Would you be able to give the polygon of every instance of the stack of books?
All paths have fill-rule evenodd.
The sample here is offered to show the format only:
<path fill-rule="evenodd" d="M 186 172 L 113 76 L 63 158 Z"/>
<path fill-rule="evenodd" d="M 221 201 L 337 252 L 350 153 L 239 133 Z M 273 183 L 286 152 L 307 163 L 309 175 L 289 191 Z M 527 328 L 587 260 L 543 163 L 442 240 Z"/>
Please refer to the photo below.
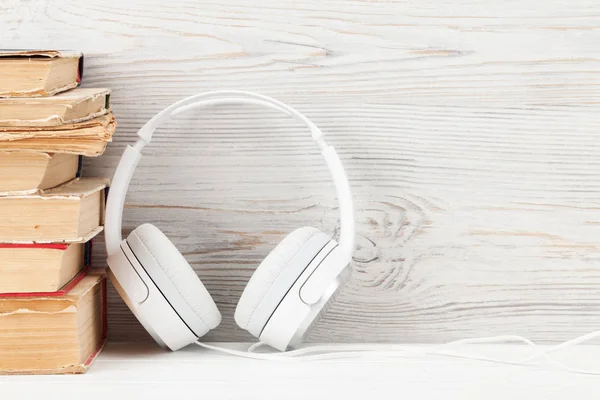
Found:
<path fill-rule="evenodd" d="M 106 276 L 104 268 L 91 268 L 91 252 L 93 239 L 103 230 L 105 204 L 109 183 L 105 179 L 82 176 L 82 157 L 97 157 L 103 153 L 115 130 L 116 122 L 110 107 L 110 90 L 105 88 L 82 88 L 83 56 L 80 52 L 42 51 L 0 51 L 0 181 L 0 373 L 13 374 L 82 373 L 88 369 L 106 342 Z"/>

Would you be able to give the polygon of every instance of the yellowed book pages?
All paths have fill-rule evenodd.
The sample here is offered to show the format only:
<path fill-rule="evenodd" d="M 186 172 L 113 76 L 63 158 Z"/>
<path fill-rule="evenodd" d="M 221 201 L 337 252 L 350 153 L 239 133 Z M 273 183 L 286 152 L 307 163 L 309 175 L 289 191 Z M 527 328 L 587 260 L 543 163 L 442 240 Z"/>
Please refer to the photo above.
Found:
<path fill-rule="evenodd" d="M 77 87 L 81 82 L 83 70 L 83 56 L 81 52 L 73 51 L 41 50 L 13 51 L 1 50 L 0 55 L 0 97 L 29 97 L 50 96 Z"/>
<path fill-rule="evenodd" d="M 0 244 L 0 293 L 52 292 L 60 289 L 73 278 L 83 267 L 84 252 L 85 244 L 80 243 L 64 244 L 45 247 L 7 247 Z"/>
<path fill-rule="evenodd" d="M 104 222 L 105 201 L 108 184 L 108 179 L 84 177 L 78 178 L 63 185 L 32 195 L 13 195 L 0 197 L 0 242 L 7 243 L 20 243 L 79 242 L 101 228 Z"/>
<path fill-rule="evenodd" d="M 104 139 L 109 139 L 111 135 L 105 130 L 91 130 L 92 128 L 99 127 L 105 128 L 115 122 L 114 114 L 111 113 L 88 120 L 74 123 L 52 126 L 0 126 L 0 141 L 14 141 L 27 138 L 54 137 L 60 136 L 64 138 L 73 138 L 84 137 Z"/>
<path fill-rule="evenodd" d="M 77 177 L 80 170 L 81 156 L 72 154 L 29 152 L 0 152 L 0 196 L 4 196 L 14 194 L 31 194 L 63 184 Z"/>
<path fill-rule="evenodd" d="M 104 88 L 76 88 L 56 95 L 44 97 L 0 98 L 0 126 L 55 126 L 75 123 L 89 120 L 107 114 L 110 109 L 110 89 Z"/>
<path fill-rule="evenodd" d="M 0 296 L 0 374 L 54 374 L 83 373 L 88 370 L 106 342 L 106 275 L 104 271 L 98 270 L 88 274 L 65 294 L 24 296 Z"/>
<path fill-rule="evenodd" d="M 0 126 L 0 151 L 30 151 L 78 154 L 88 156 L 97 156 L 103 154 L 108 142 L 112 141 L 112 136 L 116 128 L 117 123 L 112 113 L 77 123 L 44 127 Z"/>
<path fill-rule="evenodd" d="M 63 288 L 90 265 L 91 259 L 92 239 L 100 232 L 96 231 L 85 242 L 69 243 L 0 243 L 0 293 L 54 292 Z"/>

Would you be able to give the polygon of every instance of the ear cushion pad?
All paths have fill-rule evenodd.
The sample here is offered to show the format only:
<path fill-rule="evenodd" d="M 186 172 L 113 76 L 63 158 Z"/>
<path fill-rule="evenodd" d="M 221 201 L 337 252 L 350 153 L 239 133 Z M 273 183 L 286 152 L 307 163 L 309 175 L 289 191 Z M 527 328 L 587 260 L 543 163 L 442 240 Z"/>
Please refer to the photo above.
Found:
<path fill-rule="evenodd" d="M 184 313 L 177 310 L 177 302 L 184 305 L 189 316 L 189 308 L 209 330 L 215 328 L 221 322 L 221 315 L 212 297 L 197 275 L 183 256 L 169 239 L 156 227 L 150 224 L 143 224 L 132 231 L 127 240 L 130 247 L 148 274 L 182 319 L 191 327 L 190 322 L 185 320 Z M 166 293 L 174 293 L 179 295 L 180 299 L 167 298 Z M 165 283 L 165 277 L 170 281 Z M 146 259 L 149 255 L 153 259 Z M 154 267 L 154 273 L 150 270 Z"/>
<path fill-rule="evenodd" d="M 247 329 L 256 336 L 258 335 L 283 297 L 276 296 L 277 302 L 269 306 L 270 312 L 265 313 L 264 309 L 257 313 L 257 309 L 270 290 L 280 290 L 284 297 L 295 281 L 302 273 L 308 264 L 331 239 L 328 235 L 313 227 L 304 227 L 295 230 L 289 234 L 272 250 L 255 271 L 243 292 L 237 305 L 234 317 L 237 324 L 243 329 Z M 284 288 L 274 288 L 273 285 L 278 278 L 286 273 L 286 268 L 295 268 L 294 276 L 287 280 L 289 285 Z M 297 262 L 301 258 L 304 265 L 300 268 Z M 261 321 L 252 320 L 258 317 Z M 260 317 L 254 314 L 261 314 Z"/>

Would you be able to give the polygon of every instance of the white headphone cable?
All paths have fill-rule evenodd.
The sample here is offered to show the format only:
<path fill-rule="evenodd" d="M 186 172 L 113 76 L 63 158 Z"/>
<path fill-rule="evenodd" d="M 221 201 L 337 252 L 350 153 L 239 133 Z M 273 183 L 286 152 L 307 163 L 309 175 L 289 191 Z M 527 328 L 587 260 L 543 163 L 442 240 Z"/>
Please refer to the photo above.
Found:
<path fill-rule="evenodd" d="M 508 335 L 462 339 L 438 345 L 412 346 L 403 346 L 399 349 L 396 345 L 389 344 L 373 345 L 366 344 L 316 345 L 289 351 L 276 353 L 256 353 L 255 350 L 264 344 L 259 342 L 254 344 L 245 351 L 241 351 L 208 344 L 200 341 L 195 342 L 198 346 L 236 356 L 255 359 L 274 361 L 312 361 L 331 360 L 349 358 L 366 358 L 373 355 L 379 359 L 394 358 L 418 355 L 436 355 L 512 365 L 523 365 L 542 358 L 554 366 L 573 373 L 600 375 L 600 371 L 586 370 L 570 367 L 552 358 L 549 354 L 590 340 L 600 336 L 600 331 L 595 331 L 569 340 L 544 350 L 539 349 L 538 345 L 524 337 L 516 335 Z M 524 343 L 536 350 L 536 354 L 527 357 L 516 361 L 511 361 L 488 357 L 462 353 L 443 349 L 461 344 L 476 344 L 504 342 L 515 342 L 515 341 Z M 310 354 L 319 352 L 323 354 Z"/>

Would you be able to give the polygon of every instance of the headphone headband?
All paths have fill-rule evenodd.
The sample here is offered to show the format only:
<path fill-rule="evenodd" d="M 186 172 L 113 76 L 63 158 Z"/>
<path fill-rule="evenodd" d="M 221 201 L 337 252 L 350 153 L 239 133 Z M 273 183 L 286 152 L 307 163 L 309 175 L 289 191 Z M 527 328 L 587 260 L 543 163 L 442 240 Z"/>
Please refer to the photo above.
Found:
<path fill-rule="evenodd" d="M 141 150 L 150 143 L 156 128 L 166 121 L 187 111 L 198 108 L 224 104 L 248 104 L 259 105 L 279 111 L 290 116 L 303 123 L 310 129 L 312 137 L 318 144 L 333 179 L 337 194 L 339 204 L 341 229 L 339 245 L 340 252 L 339 271 L 329 270 L 327 276 L 331 275 L 332 281 L 342 271 L 351 260 L 352 252 L 354 248 L 354 238 L 355 232 L 353 203 L 350 189 L 345 171 L 335 149 L 324 140 L 324 136 L 320 129 L 305 116 L 293 108 L 275 99 L 255 93 L 240 91 L 213 91 L 188 97 L 176 102 L 159 112 L 145 124 L 137 133 L 140 139 L 132 146 L 127 146 L 114 174 L 106 206 L 105 229 L 106 253 L 110 255 L 118 251 L 122 238 L 122 217 L 127 190 L 136 167 L 142 155 Z M 314 292 L 318 293 L 319 288 L 315 288 Z"/>
<path fill-rule="evenodd" d="M 137 134 L 146 144 L 150 143 L 155 129 L 165 121 L 188 110 L 187 109 L 216 104 L 234 103 L 257 104 L 282 112 L 293 117 L 307 126 L 311 131 L 312 136 L 315 141 L 322 139 L 324 135 L 319 128 L 306 117 L 298 111 L 288 105 L 270 97 L 256 93 L 231 90 L 233 91 L 214 91 L 193 95 L 178 101 L 174 103 L 157 114 L 152 118 L 139 130 Z M 199 103 L 196 107 L 193 103 Z M 207 100 L 213 98 L 212 102 Z"/>

